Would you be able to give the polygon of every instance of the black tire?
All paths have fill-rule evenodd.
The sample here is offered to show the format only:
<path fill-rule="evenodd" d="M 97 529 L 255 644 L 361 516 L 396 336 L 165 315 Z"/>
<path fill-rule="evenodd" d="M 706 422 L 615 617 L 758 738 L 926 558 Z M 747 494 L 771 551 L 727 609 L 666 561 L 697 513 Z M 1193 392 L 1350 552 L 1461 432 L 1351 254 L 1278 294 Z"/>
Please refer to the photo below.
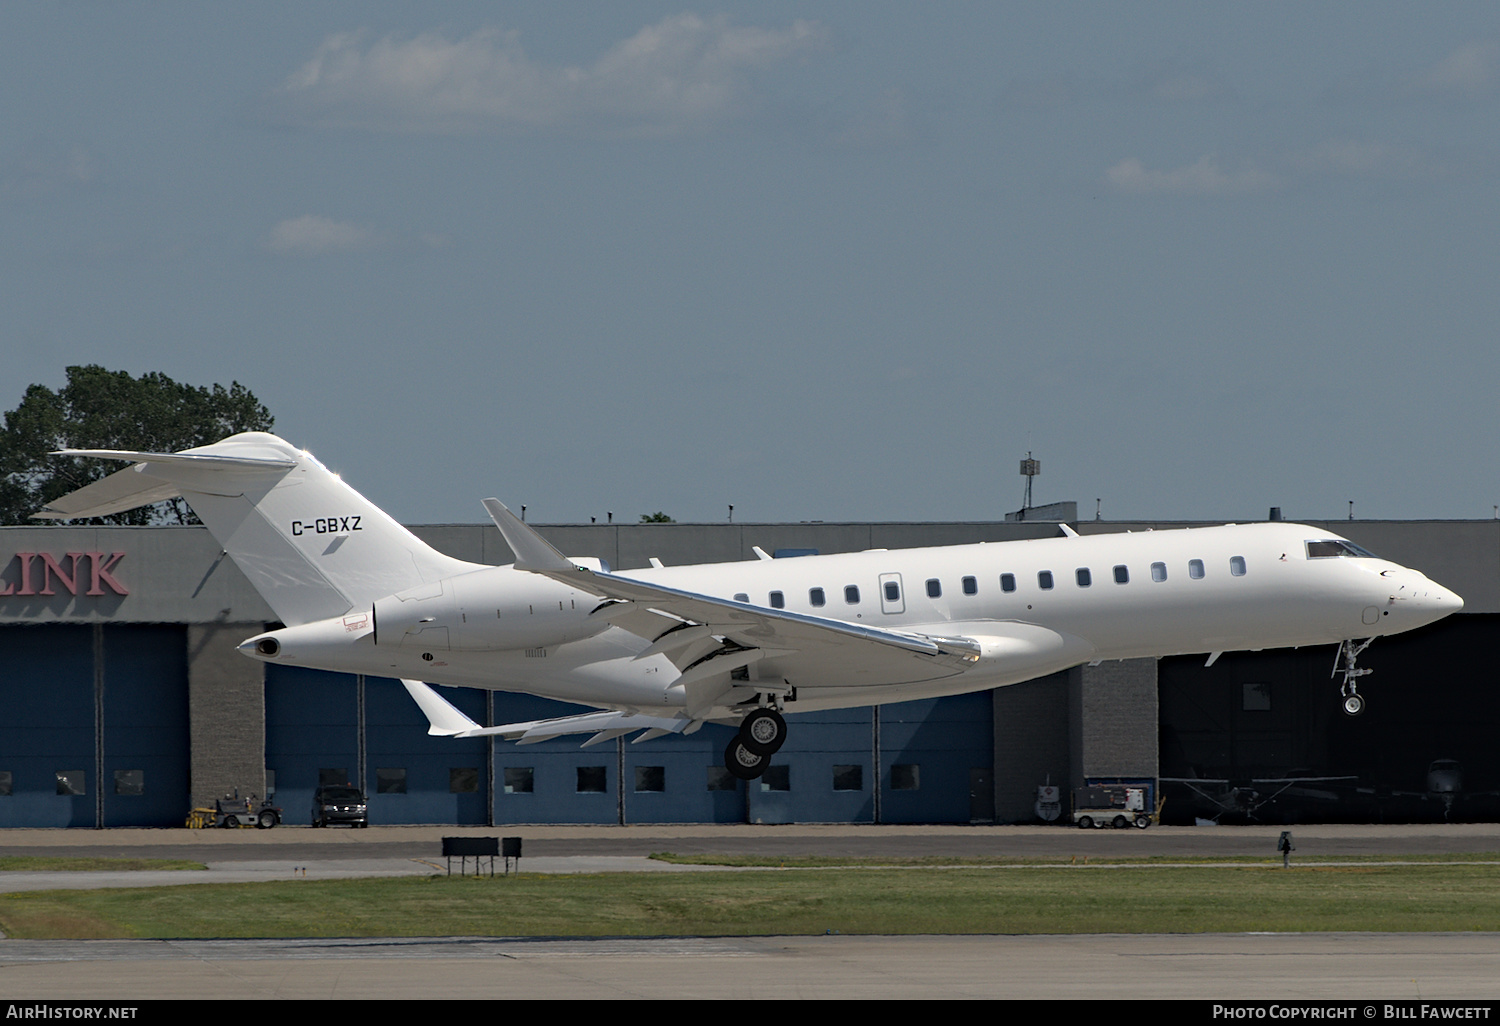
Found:
<path fill-rule="evenodd" d="M 257 827 L 261 829 L 271 829 L 278 825 L 279 819 L 275 812 L 268 810 L 263 810 L 257 818 Z"/>
<path fill-rule="evenodd" d="M 1089 816 L 1086 815 L 1079 818 L 1077 826 L 1082 829 L 1089 829 L 1093 827 L 1093 819 Z"/>
<path fill-rule="evenodd" d="M 1134 824 L 1137 828 L 1144 829 L 1149 828 L 1151 821 L 1149 817 L 1143 814 L 1137 814 L 1134 820 Z"/>
<path fill-rule="evenodd" d="M 1342 700 L 1341 706 L 1345 714 L 1351 717 L 1359 716 L 1365 710 L 1365 702 L 1364 697 L 1356 693 L 1351 695 L 1344 696 Z"/>
<path fill-rule="evenodd" d="M 220 822 L 219 827 L 229 829 L 237 828 L 239 824 L 237 819 L 233 816 L 227 816 Z"/>
<path fill-rule="evenodd" d="M 764 772 L 769 762 L 769 756 L 759 755 L 746 748 L 739 737 L 734 737 L 726 748 L 724 756 L 724 763 L 729 772 L 739 779 L 748 781 L 759 778 Z"/>
<path fill-rule="evenodd" d="M 744 719 L 740 727 L 738 739 L 750 752 L 767 757 L 778 752 L 786 740 L 787 732 L 785 720 L 778 712 L 772 709 L 757 709 L 748 714 Z"/>

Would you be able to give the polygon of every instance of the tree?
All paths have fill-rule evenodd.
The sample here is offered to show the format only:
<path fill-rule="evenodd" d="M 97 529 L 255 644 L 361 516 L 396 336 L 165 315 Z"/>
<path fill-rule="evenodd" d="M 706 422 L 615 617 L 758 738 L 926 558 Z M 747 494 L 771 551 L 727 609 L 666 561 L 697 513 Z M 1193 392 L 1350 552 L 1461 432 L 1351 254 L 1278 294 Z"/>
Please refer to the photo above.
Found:
<path fill-rule="evenodd" d="M 266 407 L 240 383 L 203 387 L 177 383 L 162 373 L 146 373 L 135 379 L 127 372 L 90 365 L 66 368 L 67 383 L 57 392 L 39 384 L 28 387 L 19 406 L 5 414 L 0 436 L 0 524 L 35 526 L 53 521 L 34 521 L 29 516 L 52 500 L 122 468 L 126 464 L 48 455 L 64 448 L 102 448 L 168 452 L 209 444 L 237 432 L 272 429 L 273 419 Z M 97 524 L 186 524 L 199 522 L 180 498 L 95 520 Z"/>
<path fill-rule="evenodd" d="M 660 511 L 650 514 L 640 514 L 640 523 L 673 523 L 676 521 L 665 513 Z"/>

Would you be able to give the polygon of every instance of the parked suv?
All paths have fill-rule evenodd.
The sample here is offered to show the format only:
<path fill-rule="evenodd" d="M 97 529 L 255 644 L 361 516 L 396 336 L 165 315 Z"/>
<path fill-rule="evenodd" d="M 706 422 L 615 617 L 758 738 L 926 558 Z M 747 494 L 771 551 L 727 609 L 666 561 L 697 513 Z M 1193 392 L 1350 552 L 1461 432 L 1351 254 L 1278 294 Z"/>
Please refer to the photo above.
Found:
<path fill-rule="evenodd" d="M 359 789 L 347 784 L 339 785 L 320 785 L 315 792 L 312 807 L 312 827 L 324 827 L 334 823 L 342 823 L 361 828 L 368 827 L 368 817 L 366 797 Z"/>

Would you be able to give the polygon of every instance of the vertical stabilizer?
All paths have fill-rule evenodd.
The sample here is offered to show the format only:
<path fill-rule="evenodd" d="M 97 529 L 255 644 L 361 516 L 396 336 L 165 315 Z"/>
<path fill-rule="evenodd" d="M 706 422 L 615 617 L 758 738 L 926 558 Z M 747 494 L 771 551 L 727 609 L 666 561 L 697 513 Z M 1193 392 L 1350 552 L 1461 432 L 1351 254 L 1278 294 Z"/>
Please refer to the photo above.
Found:
<path fill-rule="evenodd" d="M 138 492 L 144 502 L 157 501 L 173 485 L 283 622 L 290 626 L 341 615 L 354 608 L 367 608 L 378 598 L 478 567 L 436 552 L 303 451 L 272 434 L 253 432 L 236 435 L 211 445 L 169 454 L 100 450 L 67 450 L 67 454 L 135 461 L 132 468 L 104 480 L 108 482 L 134 471 L 142 477 Z M 80 490 L 53 502 L 40 516 L 55 518 L 99 515 Z M 107 502 L 117 512 L 127 487 L 115 484 Z"/>

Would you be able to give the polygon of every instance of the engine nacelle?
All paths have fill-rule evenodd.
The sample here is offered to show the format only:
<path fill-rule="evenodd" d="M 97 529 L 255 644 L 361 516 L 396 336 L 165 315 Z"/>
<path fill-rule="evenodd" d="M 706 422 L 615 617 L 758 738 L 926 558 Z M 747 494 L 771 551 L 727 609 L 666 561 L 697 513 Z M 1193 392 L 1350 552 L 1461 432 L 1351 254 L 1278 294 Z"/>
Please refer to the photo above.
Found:
<path fill-rule="evenodd" d="M 599 604 L 599 599 L 543 577 L 505 567 L 473 572 L 409 589 L 375 601 L 372 612 L 373 636 L 376 646 L 426 651 L 492 651 L 544 648 L 589 637 L 609 628 L 606 622 L 589 620 L 588 613 Z"/>

